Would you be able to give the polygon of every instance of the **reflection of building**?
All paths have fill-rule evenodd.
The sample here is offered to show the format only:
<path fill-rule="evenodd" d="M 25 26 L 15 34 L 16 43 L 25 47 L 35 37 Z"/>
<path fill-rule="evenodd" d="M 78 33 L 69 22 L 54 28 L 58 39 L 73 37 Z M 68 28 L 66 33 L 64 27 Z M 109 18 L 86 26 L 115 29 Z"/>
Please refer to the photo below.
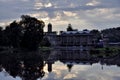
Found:
<path fill-rule="evenodd" d="M 72 68 L 75 64 L 82 64 L 87 65 L 85 64 L 89 65 L 88 64 L 90 65 L 97 62 L 98 61 L 90 61 L 89 51 L 74 50 L 60 49 L 59 50 L 51 51 L 51 52 L 48 58 L 47 59 L 46 61 L 45 59 L 47 66 L 47 68 L 48 72 L 52 72 L 52 66 L 53 68 L 52 64 L 53 66 L 55 62 L 58 61 L 62 62 L 62 63 L 66 64 L 66 68 L 67 67 L 69 72 L 71 72 Z M 46 55 L 48 55 L 47 53 Z"/>
<path fill-rule="evenodd" d="M 54 46 L 78 46 L 76 47 L 80 46 L 78 47 L 85 49 L 83 48 L 87 49 L 91 48 L 91 47 L 93 44 L 93 35 L 91 34 L 90 33 L 88 30 L 80 31 L 75 30 L 73 31 L 61 31 L 59 35 L 55 32 L 52 31 L 52 24 L 49 23 L 48 26 L 48 32 L 46 32 L 46 36 L 53 47 Z"/>
<path fill-rule="evenodd" d="M 84 59 L 89 60 L 90 54 L 89 56 L 89 51 L 85 51 L 77 50 L 61 50 L 60 52 L 59 59 L 62 60 L 77 60 L 75 61 L 80 60 Z"/>
<path fill-rule="evenodd" d="M 66 65 L 66 68 L 67 66 L 69 72 L 71 71 L 75 64 L 76 65 L 91 65 L 96 63 L 100 63 L 101 65 L 101 69 L 103 69 L 103 65 L 105 64 L 106 65 L 115 65 L 120 66 L 120 55 L 115 56 L 110 58 L 94 58 L 92 57 L 94 56 L 90 55 L 90 51 L 72 50 L 64 48 L 66 49 L 61 49 L 61 48 L 59 49 L 53 49 L 50 51 L 49 51 L 50 53 L 48 57 L 44 57 L 46 58 L 44 59 L 46 64 L 47 64 L 47 68 L 48 72 L 52 72 L 52 69 L 54 69 L 52 65 L 56 64 L 54 63 L 58 61 L 59 61 Z M 45 53 L 45 55 L 48 55 L 48 53 Z"/>

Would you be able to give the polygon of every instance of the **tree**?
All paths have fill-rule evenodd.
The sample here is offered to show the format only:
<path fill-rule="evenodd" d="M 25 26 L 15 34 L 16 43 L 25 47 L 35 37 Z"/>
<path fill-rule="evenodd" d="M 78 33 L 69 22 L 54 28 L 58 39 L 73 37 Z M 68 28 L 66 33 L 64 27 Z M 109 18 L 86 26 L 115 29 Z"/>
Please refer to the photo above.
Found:
<path fill-rule="evenodd" d="M 20 44 L 23 33 L 22 35 L 22 29 L 21 25 L 18 25 L 20 24 L 15 21 L 14 21 L 9 25 L 9 28 L 8 32 L 9 36 L 8 37 L 10 41 L 10 45 L 15 48 L 21 47 L 20 46 Z"/>
<path fill-rule="evenodd" d="M 101 35 L 100 31 L 99 31 L 95 29 L 94 29 L 89 32 L 92 34 L 93 34 L 97 42 L 99 42 L 100 38 L 101 40 Z"/>
<path fill-rule="evenodd" d="M 0 46 L 4 45 L 3 44 L 3 40 L 4 42 L 3 37 L 3 30 L 1 26 L 0 29 Z"/>
<path fill-rule="evenodd" d="M 107 36 L 107 37 L 109 40 L 109 42 L 120 42 L 120 27 L 116 27 L 118 28 L 111 28 L 102 30 L 101 33 L 104 35 L 102 36 Z"/>
<path fill-rule="evenodd" d="M 7 46 L 15 48 L 19 48 L 33 50 L 37 49 L 39 46 L 39 44 L 43 38 L 44 34 L 44 33 L 43 29 L 45 24 L 44 23 L 42 20 L 37 20 L 36 18 L 28 16 L 29 15 L 22 15 L 21 18 L 22 19 L 18 22 L 14 21 L 9 25 L 5 28 L 6 29 L 2 31 L 1 27 L 0 30 L 0 42 Z M 1 36 L 5 35 L 4 36 L 4 37 Z M 1 42 L 2 41 L 4 42 Z"/>
<path fill-rule="evenodd" d="M 43 29 L 45 25 L 43 21 L 41 20 L 37 20 L 36 18 L 28 16 L 29 15 L 23 15 L 21 16 L 22 20 L 20 21 L 20 25 L 23 26 L 24 30 L 23 31 L 24 34 L 21 42 L 21 46 L 22 48 L 26 48 L 32 50 L 37 49 L 39 46 L 39 44 L 43 38 L 44 34 L 44 33 Z"/>

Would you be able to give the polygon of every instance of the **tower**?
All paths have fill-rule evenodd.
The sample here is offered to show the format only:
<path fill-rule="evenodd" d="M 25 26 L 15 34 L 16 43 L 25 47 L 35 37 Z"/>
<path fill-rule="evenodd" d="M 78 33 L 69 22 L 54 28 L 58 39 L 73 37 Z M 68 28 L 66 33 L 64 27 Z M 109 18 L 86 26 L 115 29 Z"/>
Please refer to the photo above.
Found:
<path fill-rule="evenodd" d="M 48 33 L 52 32 L 52 24 L 50 22 L 48 25 Z"/>

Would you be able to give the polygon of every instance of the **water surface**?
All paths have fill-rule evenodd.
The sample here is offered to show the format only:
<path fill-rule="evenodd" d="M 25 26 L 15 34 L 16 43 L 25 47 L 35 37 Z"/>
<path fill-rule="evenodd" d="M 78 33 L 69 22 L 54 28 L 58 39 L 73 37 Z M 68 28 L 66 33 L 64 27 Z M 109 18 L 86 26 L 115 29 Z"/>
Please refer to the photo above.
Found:
<path fill-rule="evenodd" d="M 14 52 L 4 53 L 0 53 L 0 80 L 120 80 L 120 66 L 119 68 L 120 62 L 119 62 L 120 57 L 118 56 L 111 58 L 105 59 L 107 58 L 101 58 L 95 59 L 97 58 L 91 58 L 89 52 L 84 51 L 84 52 L 74 50 L 51 50 L 53 51 L 48 51 L 30 52 Z"/>

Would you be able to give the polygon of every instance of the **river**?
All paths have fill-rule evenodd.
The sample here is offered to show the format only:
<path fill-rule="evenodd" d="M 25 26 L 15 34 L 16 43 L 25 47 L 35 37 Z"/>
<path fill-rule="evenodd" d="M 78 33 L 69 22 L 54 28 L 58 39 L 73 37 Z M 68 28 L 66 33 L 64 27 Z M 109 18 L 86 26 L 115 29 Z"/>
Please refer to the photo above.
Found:
<path fill-rule="evenodd" d="M 89 52 L 85 51 L 83 52 L 74 50 L 49 50 L 51 51 L 46 51 L 28 52 L 14 52 L 4 53 L 0 53 L 0 80 L 120 80 L 120 69 L 119 64 L 120 66 L 119 58 L 120 60 L 119 56 L 115 57 L 111 59 L 91 59 L 90 56 Z"/>

